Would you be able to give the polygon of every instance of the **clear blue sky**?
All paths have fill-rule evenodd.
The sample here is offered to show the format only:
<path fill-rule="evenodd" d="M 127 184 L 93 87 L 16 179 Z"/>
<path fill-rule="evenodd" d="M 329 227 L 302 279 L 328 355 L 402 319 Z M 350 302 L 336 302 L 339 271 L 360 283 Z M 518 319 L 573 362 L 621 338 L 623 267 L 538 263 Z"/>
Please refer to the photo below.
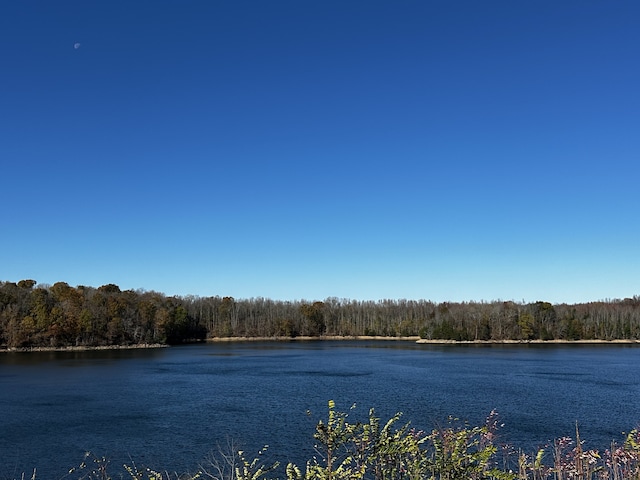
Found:
<path fill-rule="evenodd" d="M 362 300 L 410 298 L 440 301 L 498 300 L 576 302 L 640 295 L 640 1 L 604 1 L 431 1 L 279 1 L 122 1 L 4 1 L 0 6 L 0 280 L 34 279 L 41 283 L 99 286 L 108 283 L 177 295 L 222 296 L 320 300 L 330 296 Z"/>

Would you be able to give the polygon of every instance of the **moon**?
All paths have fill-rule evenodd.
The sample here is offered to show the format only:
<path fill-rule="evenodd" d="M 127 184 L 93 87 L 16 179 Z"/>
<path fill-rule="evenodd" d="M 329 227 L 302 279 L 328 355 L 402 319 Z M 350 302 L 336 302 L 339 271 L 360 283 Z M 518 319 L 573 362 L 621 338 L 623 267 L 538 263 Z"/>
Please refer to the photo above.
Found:
<path fill-rule="evenodd" d="M 76 50 L 80 48 L 81 44 L 79 43 L 75 43 L 73 47 L 75 48 L 73 49 L 77 49 Z"/>

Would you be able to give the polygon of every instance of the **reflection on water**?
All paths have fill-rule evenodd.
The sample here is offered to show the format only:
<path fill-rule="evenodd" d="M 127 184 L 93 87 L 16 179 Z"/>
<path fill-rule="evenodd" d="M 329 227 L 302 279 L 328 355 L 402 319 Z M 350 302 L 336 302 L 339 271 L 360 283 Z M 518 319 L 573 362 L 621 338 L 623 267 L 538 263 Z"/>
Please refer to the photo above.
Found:
<path fill-rule="evenodd" d="M 81 460 L 85 450 L 111 458 L 114 466 L 133 459 L 137 464 L 182 471 L 195 469 L 210 451 L 233 440 L 250 453 L 269 443 L 269 454 L 283 462 L 292 461 L 302 463 L 313 455 L 313 429 L 316 421 L 325 415 L 327 401 L 333 398 L 344 411 L 356 402 L 355 418 L 363 418 L 372 406 L 383 419 L 399 411 L 418 428 L 429 429 L 454 415 L 479 425 L 493 408 L 498 411 L 505 425 L 501 438 L 529 451 L 558 436 L 573 434 L 577 420 L 589 447 L 603 448 L 640 422 L 640 348 L 624 346 L 418 345 L 411 342 L 344 342 L 230 343 L 199 345 L 152 350 L 14 353 L 0 355 L 0 456 L 0 477 L 17 477 L 37 465 L 39 478 L 58 478 Z"/>

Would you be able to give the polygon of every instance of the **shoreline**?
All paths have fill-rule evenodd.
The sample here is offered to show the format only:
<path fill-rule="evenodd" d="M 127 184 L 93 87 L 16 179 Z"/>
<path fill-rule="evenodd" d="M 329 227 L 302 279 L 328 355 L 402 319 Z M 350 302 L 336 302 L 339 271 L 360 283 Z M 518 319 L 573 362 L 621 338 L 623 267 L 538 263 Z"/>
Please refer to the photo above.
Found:
<path fill-rule="evenodd" d="M 279 342 L 312 341 L 401 341 L 414 342 L 418 344 L 451 345 L 498 345 L 502 344 L 517 345 L 539 344 L 544 345 L 598 344 L 607 345 L 615 344 L 630 345 L 640 344 L 640 340 L 628 339 L 600 340 L 602 339 L 580 340 L 481 340 L 461 341 L 441 339 L 422 339 L 418 336 L 391 337 L 385 336 L 319 336 L 315 337 L 307 336 L 300 336 L 296 337 L 211 337 L 206 339 L 206 343 L 243 342 Z"/>
<path fill-rule="evenodd" d="M 92 346 L 78 346 L 56 347 L 22 347 L 0 348 L 0 353 L 19 353 L 42 352 L 76 352 L 89 351 L 112 350 L 150 349 L 159 348 L 166 348 L 170 345 L 162 344 L 137 344 L 133 345 L 114 345 Z"/>
<path fill-rule="evenodd" d="M 272 342 L 310 342 L 333 341 L 389 341 L 412 342 L 417 344 L 458 346 L 465 345 L 640 345 L 640 339 L 625 339 L 603 340 L 599 339 L 567 340 L 508 340 L 481 340 L 461 341 L 441 339 L 422 339 L 418 336 L 402 336 L 398 337 L 382 336 L 348 336 L 326 335 L 328 336 L 266 337 L 211 337 L 199 342 L 192 342 L 193 344 L 210 343 Z M 166 344 L 137 344 L 133 345 L 72 346 L 62 347 L 22 347 L 0 348 L 0 353 L 59 352 L 71 352 L 146 349 L 169 348 L 173 345 Z"/>
<path fill-rule="evenodd" d="M 419 340 L 419 336 L 396 337 L 376 336 L 341 336 L 325 335 L 323 336 L 303 336 L 289 337 L 285 336 L 265 337 L 210 337 L 206 339 L 206 343 L 240 342 L 285 342 L 308 341 L 326 341 L 373 340 L 398 341 L 411 341 L 415 342 Z"/>
<path fill-rule="evenodd" d="M 472 345 L 487 345 L 498 344 L 521 345 L 527 345 L 531 344 L 536 345 L 558 345 L 587 344 L 600 345 L 623 344 L 640 344 L 640 340 L 628 339 L 618 339 L 610 340 L 592 339 L 570 340 L 555 339 L 555 340 L 496 340 L 480 340 L 466 341 L 444 340 L 438 340 L 420 339 L 415 343 L 424 344 L 444 344 L 463 345 L 467 344 Z"/>

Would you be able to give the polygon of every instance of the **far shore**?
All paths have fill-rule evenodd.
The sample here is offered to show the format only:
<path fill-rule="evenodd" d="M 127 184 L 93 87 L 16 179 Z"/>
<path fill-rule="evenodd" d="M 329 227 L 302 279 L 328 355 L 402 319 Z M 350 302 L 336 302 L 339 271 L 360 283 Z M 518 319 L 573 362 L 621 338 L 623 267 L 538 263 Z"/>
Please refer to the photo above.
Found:
<path fill-rule="evenodd" d="M 640 340 L 627 339 L 605 340 L 600 340 L 596 339 L 590 340 L 482 340 L 462 341 L 439 339 L 422 339 L 418 336 L 312 336 L 283 337 L 280 336 L 276 337 L 215 337 L 207 338 L 206 342 L 240 342 L 271 341 L 287 342 L 288 341 L 322 341 L 365 340 L 404 341 L 414 342 L 420 344 L 454 345 L 509 344 L 604 344 L 640 344 Z"/>
<path fill-rule="evenodd" d="M 116 350 L 139 349 L 144 349 L 165 348 L 169 346 L 165 344 L 135 344 L 131 345 L 114 345 L 92 346 L 77 346 L 55 347 L 31 347 L 9 348 L 0 348 L 0 353 L 27 352 L 64 352 L 104 350 Z"/>
<path fill-rule="evenodd" d="M 419 344 L 446 345 L 552 345 L 578 345 L 582 344 L 601 345 L 640 345 L 640 340 L 628 339 L 602 340 L 595 339 L 591 340 L 484 340 L 462 341 L 438 339 L 422 339 L 418 336 L 306 336 L 286 337 L 282 336 L 272 337 L 215 337 L 207 338 L 205 342 L 214 343 L 251 342 L 294 342 L 343 341 L 396 341 L 413 342 Z M 69 352 L 115 350 L 169 348 L 168 344 L 135 344 L 131 345 L 78 346 L 56 347 L 36 347 L 6 348 L 0 347 L 0 353 L 31 352 Z"/>
<path fill-rule="evenodd" d="M 326 335 L 324 336 L 297 336 L 293 337 L 285 336 L 263 337 L 241 337 L 237 336 L 233 337 L 211 337 L 206 339 L 207 342 L 233 342 L 266 341 L 286 342 L 289 341 L 321 341 L 344 340 L 372 340 L 405 341 L 411 341 L 416 342 L 420 340 L 420 336 L 402 336 L 398 337 L 380 336 L 334 336 Z"/>
<path fill-rule="evenodd" d="M 466 344 L 524 344 L 522 345 L 531 344 L 602 344 L 606 345 L 611 344 L 640 344 L 640 340 L 628 339 L 602 340 L 598 339 L 566 340 L 559 339 L 555 340 L 481 340 L 465 341 L 420 339 L 415 343 L 426 344 L 453 344 L 457 345 Z"/>

